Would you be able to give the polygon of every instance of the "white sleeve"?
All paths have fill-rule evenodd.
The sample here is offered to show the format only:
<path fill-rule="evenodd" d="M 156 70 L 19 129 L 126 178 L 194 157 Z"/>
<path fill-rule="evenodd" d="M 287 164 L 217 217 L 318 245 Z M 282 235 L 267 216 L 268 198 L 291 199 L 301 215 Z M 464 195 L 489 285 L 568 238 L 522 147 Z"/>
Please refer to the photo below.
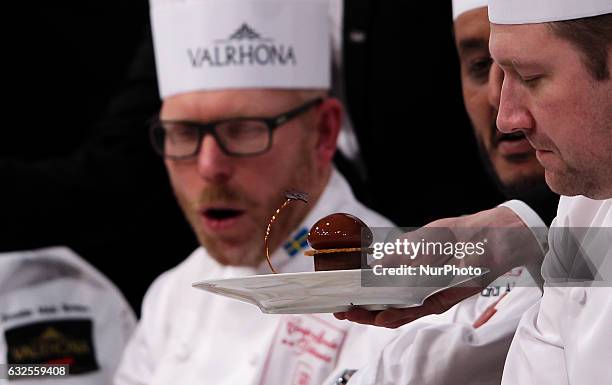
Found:
<path fill-rule="evenodd" d="M 124 350 L 120 364 L 114 378 L 114 385 L 146 385 L 150 383 L 158 360 L 165 344 L 165 339 L 163 333 L 165 319 L 161 316 L 166 313 L 166 302 L 163 294 L 167 291 L 165 287 L 171 279 L 168 271 L 156 279 L 147 292 L 144 298 L 142 308 L 142 316 L 132 337 Z"/>
<path fill-rule="evenodd" d="M 498 207 L 505 207 L 511 209 L 525 224 L 531 231 L 545 254 L 548 250 L 548 227 L 536 212 L 525 203 L 519 200 L 510 200 L 499 205 Z"/>
<path fill-rule="evenodd" d="M 504 363 L 509 347 L 522 314 L 541 297 L 538 288 L 517 288 L 508 294 L 500 304 L 498 311 L 489 321 L 476 329 L 465 323 L 441 323 L 416 322 L 403 326 L 399 336 L 388 345 L 378 357 L 372 357 L 372 364 L 357 371 L 349 381 L 348 385 L 411 385 L 466 384 L 500 384 Z M 458 308 L 458 312 L 472 310 Z"/>
<path fill-rule="evenodd" d="M 518 316 L 515 321 L 510 320 L 497 324 L 492 328 L 482 327 L 474 330 L 471 326 L 457 324 L 433 325 L 401 335 L 385 349 L 375 364 L 358 371 L 349 382 L 350 385 L 431 385 L 456 383 L 465 384 L 500 384 L 504 361 L 518 321 Z"/>
<path fill-rule="evenodd" d="M 549 234 L 548 228 L 544 222 L 534 210 L 525 203 L 519 200 L 510 200 L 499 205 L 498 207 L 505 207 L 511 209 L 523 222 L 529 229 L 534 236 L 539 245 L 543 256 L 549 251 L 548 232 Z M 525 266 L 534 280 L 542 290 L 544 281 L 542 277 L 540 264 L 532 264 Z"/>

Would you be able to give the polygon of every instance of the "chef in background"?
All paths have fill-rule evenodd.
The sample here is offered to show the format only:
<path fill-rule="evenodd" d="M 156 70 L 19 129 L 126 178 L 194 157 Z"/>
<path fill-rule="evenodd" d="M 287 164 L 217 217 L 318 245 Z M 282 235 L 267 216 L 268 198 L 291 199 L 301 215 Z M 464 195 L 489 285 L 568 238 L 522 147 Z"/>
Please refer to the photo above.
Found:
<path fill-rule="evenodd" d="M 357 202 L 345 178 L 331 165 L 341 122 L 342 103 L 329 96 L 331 59 L 329 2 L 325 0 L 292 1 L 282 0 L 198 0 L 186 2 L 155 0 L 151 2 L 152 25 L 162 106 L 158 121 L 152 125 L 153 147 L 164 160 L 176 197 L 201 244 L 186 260 L 157 279 L 145 297 L 140 323 L 124 354 L 115 382 L 119 385 L 190 384 L 290 384 L 319 385 L 351 350 L 379 350 L 396 332 L 336 320 L 330 314 L 286 315 L 264 314 L 253 305 L 192 288 L 192 283 L 208 279 L 236 278 L 271 273 L 264 256 L 264 238 L 269 219 L 285 199 L 285 190 L 296 189 L 309 193 L 309 204 L 295 203 L 283 210 L 274 224 L 270 242 L 271 262 L 280 273 L 313 271 L 313 258 L 303 256 L 309 228 L 321 218 L 337 211 L 353 214 L 371 226 L 390 227 L 391 222 Z M 369 358 L 362 355 L 362 365 Z"/>

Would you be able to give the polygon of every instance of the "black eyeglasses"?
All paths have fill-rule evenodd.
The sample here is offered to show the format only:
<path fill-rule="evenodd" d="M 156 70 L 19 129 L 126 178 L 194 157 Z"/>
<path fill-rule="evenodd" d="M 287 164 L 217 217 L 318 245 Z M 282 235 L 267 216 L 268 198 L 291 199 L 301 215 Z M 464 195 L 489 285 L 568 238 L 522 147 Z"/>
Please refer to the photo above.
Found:
<path fill-rule="evenodd" d="M 224 120 L 207 123 L 202 123 L 187 121 L 155 120 L 150 127 L 150 134 L 153 147 L 158 154 L 164 157 L 174 159 L 187 159 L 195 157 L 200 151 L 202 140 L 207 133 L 212 134 L 222 151 L 227 155 L 237 157 L 255 156 L 267 152 L 272 146 L 273 131 L 277 128 L 323 102 L 323 98 L 316 98 L 294 109 L 272 118 L 250 117 Z"/>

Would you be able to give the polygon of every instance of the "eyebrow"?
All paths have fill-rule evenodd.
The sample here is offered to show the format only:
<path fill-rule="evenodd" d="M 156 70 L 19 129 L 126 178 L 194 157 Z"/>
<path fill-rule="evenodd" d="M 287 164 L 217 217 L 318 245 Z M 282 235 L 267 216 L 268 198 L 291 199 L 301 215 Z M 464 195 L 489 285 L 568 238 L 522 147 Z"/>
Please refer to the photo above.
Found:
<path fill-rule="evenodd" d="M 514 58 L 510 58 L 506 59 L 503 59 L 495 62 L 502 67 L 518 68 L 529 69 L 538 69 L 542 68 L 542 64 L 534 61 L 527 61 Z"/>
<path fill-rule="evenodd" d="M 459 41 L 459 51 L 467 53 L 475 51 L 489 50 L 488 43 L 485 39 L 479 38 L 468 38 Z"/>

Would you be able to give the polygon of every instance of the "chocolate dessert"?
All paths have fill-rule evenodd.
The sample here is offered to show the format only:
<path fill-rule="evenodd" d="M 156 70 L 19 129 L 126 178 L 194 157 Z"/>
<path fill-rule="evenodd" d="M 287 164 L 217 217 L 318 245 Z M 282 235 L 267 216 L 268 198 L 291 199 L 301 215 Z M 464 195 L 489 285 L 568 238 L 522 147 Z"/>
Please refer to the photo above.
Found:
<path fill-rule="evenodd" d="M 314 251 L 307 252 L 304 254 L 314 256 L 314 261 L 315 271 L 344 270 L 361 268 L 362 253 L 367 252 L 368 248 L 371 244 L 373 239 L 373 234 L 366 224 L 358 218 L 352 215 L 344 213 L 335 213 L 321 219 L 312 226 L 307 239 Z"/>

